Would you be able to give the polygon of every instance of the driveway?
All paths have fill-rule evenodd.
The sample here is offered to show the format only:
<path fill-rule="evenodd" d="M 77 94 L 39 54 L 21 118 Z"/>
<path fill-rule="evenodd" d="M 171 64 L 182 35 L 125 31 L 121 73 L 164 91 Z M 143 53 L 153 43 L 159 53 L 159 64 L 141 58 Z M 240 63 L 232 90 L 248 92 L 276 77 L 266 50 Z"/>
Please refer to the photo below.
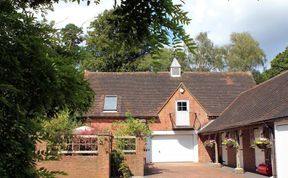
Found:
<path fill-rule="evenodd" d="M 217 167 L 211 164 L 193 163 L 158 163 L 156 164 L 151 164 L 146 166 L 145 173 L 145 178 L 267 178 L 267 177 L 252 173 L 238 174 L 234 173 L 232 168 L 224 167 Z"/>

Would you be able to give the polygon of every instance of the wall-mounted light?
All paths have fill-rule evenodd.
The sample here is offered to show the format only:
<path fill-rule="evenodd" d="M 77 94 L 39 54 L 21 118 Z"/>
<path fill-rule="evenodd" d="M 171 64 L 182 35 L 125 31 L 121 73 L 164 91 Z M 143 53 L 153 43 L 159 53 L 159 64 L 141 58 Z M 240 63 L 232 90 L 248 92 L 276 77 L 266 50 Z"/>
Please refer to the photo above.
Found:
<path fill-rule="evenodd" d="M 182 95 L 185 91 L 182 87 L 179 89 L 179 90 Z"/>

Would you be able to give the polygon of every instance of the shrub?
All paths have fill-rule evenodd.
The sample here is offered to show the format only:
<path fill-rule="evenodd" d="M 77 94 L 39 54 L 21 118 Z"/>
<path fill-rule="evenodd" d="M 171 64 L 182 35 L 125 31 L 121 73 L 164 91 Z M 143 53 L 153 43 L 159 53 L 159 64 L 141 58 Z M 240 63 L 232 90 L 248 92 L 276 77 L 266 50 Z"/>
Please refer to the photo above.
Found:
<path fill-rule="evenodd" d="M 124 152 L 123 154 L 122 150 L 116 149 L 111 151 L 111 177 L 119 177 L 128 178 L 132 176 L 132 174 L 127 164 L 124 159 Z"/>
<path fill-rule="evenodd" d="M 60 112 L 54 117 L 51 119 L 47 119 L 42 122 L 43 132 L 43 139 L 47 142 L 46 159 L 49 160 L 53 159 L 51 160 L 59 159 L 59 154 L 58 154 L 61 148 L 61 144 L 63 144 L 64 139 L 63 135 L 71 134 L 73 129 L 77 127 L 80 123 L 77 123 L 75 118 L 71 118 L 69 114 L 69 111 L 67 109 Z"/>

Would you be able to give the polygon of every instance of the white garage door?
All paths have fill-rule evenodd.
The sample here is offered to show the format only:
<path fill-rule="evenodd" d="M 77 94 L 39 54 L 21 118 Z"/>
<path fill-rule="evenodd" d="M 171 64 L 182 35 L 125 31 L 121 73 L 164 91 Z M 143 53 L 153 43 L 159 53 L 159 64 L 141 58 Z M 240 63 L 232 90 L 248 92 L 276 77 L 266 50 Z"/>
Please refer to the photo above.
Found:
<path fill-rule="evenodd" d="M 284 125 L 276 125 L 275 130 L 275 137 L 276 155 L 277 177 L 280 178 L 287 178 L 287 170 L 288 156 L 287 152 L 288 144 L 287 140 L 288 136 L 288 124 Z"/>
<path fill-rule="evenodd" d="M 191 135 L 162 135 L 160 136 L 153 136 L 151 142 L 152 163 L 153 162 L 184 162 L 193 161 L 193 136 Z"/>

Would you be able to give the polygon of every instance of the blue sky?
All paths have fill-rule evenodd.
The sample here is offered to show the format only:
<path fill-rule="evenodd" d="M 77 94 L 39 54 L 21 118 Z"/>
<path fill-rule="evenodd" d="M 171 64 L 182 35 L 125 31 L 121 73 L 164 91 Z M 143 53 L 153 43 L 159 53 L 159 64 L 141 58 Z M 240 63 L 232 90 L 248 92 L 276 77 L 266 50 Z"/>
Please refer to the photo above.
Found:
<path fill-rule="evenodd" d="M 192 19 L 191 24 L 185 27 L 187 33 L 194 37 L 200 32 L 207 32 L 210 39 L 217 45 L 223 45 L 229 43 L 229 35 L 233 32 L 249 32 L 260 44 L 260 46 L 264 51 L 269 61 L 275 57 L 278 53 L 283 51 L 288 45 L 288 0 L 223 0 L 184 0 L 184 10 L 188 11 L 188 16 Z M 62 28 L 69 23 L 73 23 L 86 29 L 94 18 L 95 17 L 106 9 L 111 9 L 115 0 L 102 0 L 98 6 L 92 3 L 88 7 L 85 1 L 80 3 L 80 6 L 76 3 L 69 3 L 67 4 L 62 2 L 54 5 L 54 11 L 47 14 L 47 20 L 54 20 L 56 23 L 56 27 Z M 175 3 L 181 3 L 179 2 L 175 0 Z"/>

